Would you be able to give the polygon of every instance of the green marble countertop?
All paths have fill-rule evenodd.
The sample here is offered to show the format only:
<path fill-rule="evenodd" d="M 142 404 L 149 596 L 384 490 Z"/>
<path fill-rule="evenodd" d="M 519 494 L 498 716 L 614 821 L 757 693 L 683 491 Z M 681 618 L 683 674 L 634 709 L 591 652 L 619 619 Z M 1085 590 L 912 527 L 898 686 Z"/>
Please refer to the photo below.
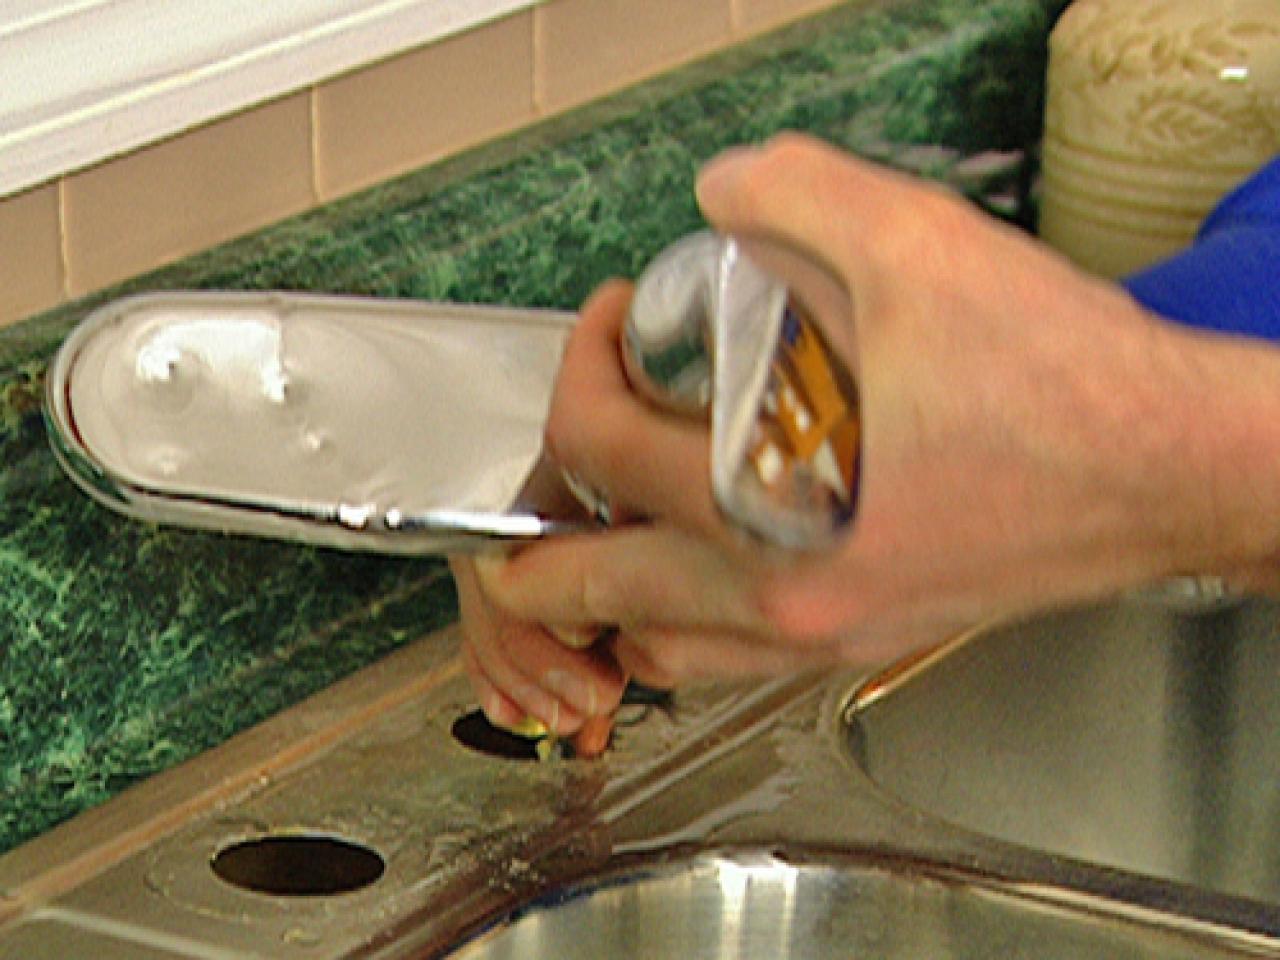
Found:
<path fill-rule="evenodd" d="M 0 332 L 0 852 L 154 774 L 167 769 L 455 617 L 454 594 L 442 561 L 359 556 L 250 539 L 158 529 L 116 517 L 89 501 L 62 477 L 47 447 L 40 412 L 43 366 L 61 338 L 94 305 L 122 293 L 164 288 L 289 289 L 570 308 L 610 274 L 633 275 L 662 245 L 700 225 L 691 192 L 696 166 L 728 144 L 759 140 L 782 128 L 807 130 L 862 153 L 952 183 L 1003 216 L 1025 222 L 1033 147 L 1039 136 L 1045 37 L 1061 0 L 919 0 L 844 8 L 465 155 L 216 249 Z"/>

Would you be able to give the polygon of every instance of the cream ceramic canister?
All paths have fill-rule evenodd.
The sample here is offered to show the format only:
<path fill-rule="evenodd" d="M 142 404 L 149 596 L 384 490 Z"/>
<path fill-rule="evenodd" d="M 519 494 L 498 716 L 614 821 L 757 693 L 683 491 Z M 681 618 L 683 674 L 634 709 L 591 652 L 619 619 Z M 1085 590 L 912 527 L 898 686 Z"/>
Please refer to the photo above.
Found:
<path fill-rule="evenodd" d="M 1222 196 L 1280 150 L 1280 0 L 1074 0 L 1051 35 L 1043 157 L 1040 235 L 1082 266 L 1104 276 L 1117 277 L 1176 252 L 1190 242 L 1202 220 Z"/>

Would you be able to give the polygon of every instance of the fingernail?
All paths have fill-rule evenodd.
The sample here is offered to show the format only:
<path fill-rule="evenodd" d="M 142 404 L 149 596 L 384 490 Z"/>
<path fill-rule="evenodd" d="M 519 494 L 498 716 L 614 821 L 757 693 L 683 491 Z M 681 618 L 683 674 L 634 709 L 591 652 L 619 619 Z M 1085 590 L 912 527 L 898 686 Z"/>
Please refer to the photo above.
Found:
<path fill-rule="evenodd" d="M 598 634 L 596 630 L 589 628 L 548 627 L 549 632 L 563 645 L 573 650 L 585 650 L 594 644 Z"/>
<path fill-rule="evenodd" d="M 548 732 L 548 726 L 530 715 L 525 715 L 518 721 L 509 725 L 507 729 L 513 734 L 532 739 L 546 736 Z"/>
<path fill-rule="evenodd" d="M 594 684 L 583 680 L 564 670 L 552 669 L 543 676 L 543 686 L 550 692 L 563 699 L 577 711 L 587 716 L 594 716 L 598 709 L 598 695 Z"/>
<path fill-rule="evenodd" d="M 706 164 L 697 177 L 695 192 L 700 206 L 705 207 L 709 204 L 713 205 L 730 192 L 743 173 L 755 160 L 759 152 L 758 147 L 742 146 L 728 149 Z"/>
<path fill-rule="evenodd" d="M 513 714 L 502 698 L 495 692 L 486 695 L 483 704 L 483 712 L 494 725 L 503 728 L 509 728 L 518 722 L 519 718 Z"/>

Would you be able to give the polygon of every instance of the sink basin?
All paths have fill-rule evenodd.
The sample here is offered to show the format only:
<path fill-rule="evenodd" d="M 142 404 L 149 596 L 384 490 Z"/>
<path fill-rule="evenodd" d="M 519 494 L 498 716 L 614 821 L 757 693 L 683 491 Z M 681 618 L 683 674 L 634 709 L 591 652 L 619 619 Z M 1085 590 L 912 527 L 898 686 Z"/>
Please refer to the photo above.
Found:
<path fill-rule="evenodd" d="M 1085 909 L 974 882 L 970 877 L 930 872 L 910 865 L 861 861 L 795 864 L 764 853 L 702 855 L 692 860 L 598 879 L 539 901 L 510 916 L 449 956 L 453 960 L 612 958 L 666 960 L 673 957 L 732 958 L 736 960 L 926 958 L 933 960 L 977 956 L 1048 959 L 1123 956 L 1130 959 L 1239 956 L 1226 942 L 1219 945 L 1169 929 L 1112 916 L 1097 904 Z"/>
<path fill-rule="evenodd" d="M 846 714 L 849 746 L 871 779 L 902 802 L 961 828 L 1052 854 L 1266 904 L 1280 904 L 1280 603 L 1255 598 L 1197 601 L 1166 594 L 1142 596 L 976 632 L 902 674 L 871 682 L 855 697 Z"/>

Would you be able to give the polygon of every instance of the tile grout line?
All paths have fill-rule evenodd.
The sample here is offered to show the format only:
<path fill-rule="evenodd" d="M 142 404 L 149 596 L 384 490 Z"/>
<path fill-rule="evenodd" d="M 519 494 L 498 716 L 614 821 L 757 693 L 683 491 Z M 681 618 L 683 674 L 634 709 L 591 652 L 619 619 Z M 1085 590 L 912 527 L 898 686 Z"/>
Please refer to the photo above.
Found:
<path fill-rule="evenodd" d="M 56 182 L 58 234 L 59 279 L 60 297 L 57 303 L 64 303 L 72 299 L 71 284 L 70 242 L 68 230 L 67 176 L 60 176 Z"/>
<path fill-rule="evenodd" d="M 319 139 L 318 105 L 319 95 L 319 84 L 314 84 L 307 89 L 308 102 L 309 148 L 310 161 L 309 180 L 312 207 L 322 204 L 321 187 L 321 151 Z"/>
<path fill-rule="evenodd" d="M 744 13 L 742 7 L 742 0 L 729 0 L 730 22 L 730 36 L 734 38 L 738 38 L 744 35 Z"/>
<path fill-rule="evenodd" d="M 546 55 L 544 3 L 540 3 L 532 9 L 531 52 L 532 80 L 531 85 L 533 116 L 539 118 L 546 116 L 546 84 L 545 67 Z"/>

